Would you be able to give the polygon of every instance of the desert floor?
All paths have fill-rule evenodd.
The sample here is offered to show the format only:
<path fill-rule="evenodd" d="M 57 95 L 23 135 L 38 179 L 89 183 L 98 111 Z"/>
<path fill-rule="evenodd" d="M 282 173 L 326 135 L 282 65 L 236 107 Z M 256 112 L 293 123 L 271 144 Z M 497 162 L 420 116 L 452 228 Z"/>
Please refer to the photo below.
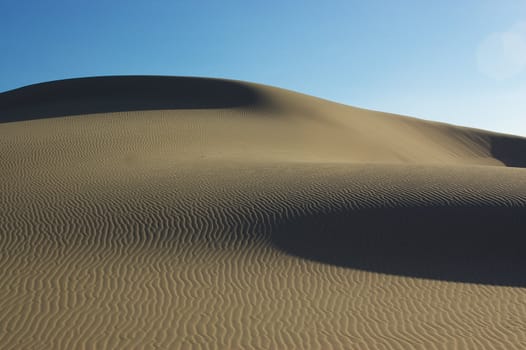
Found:
<path fill-rule="evenodd" d="M 75 79 L 36 85 L 0 93 L 0 349 L 525 349 L 526 343 L 526 139 L 494 133 L 355 108 L 285 90 L 249 83 L 214 79 L 136 76 Z"/>

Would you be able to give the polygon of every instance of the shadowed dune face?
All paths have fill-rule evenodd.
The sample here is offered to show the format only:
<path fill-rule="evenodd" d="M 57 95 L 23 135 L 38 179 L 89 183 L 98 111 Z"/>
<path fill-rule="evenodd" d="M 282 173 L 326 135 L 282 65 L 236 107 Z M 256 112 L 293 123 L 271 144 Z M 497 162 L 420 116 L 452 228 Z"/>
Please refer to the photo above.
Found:
<path fill-rule="evenodd" d="M 526 255 L 523 250 L 526 243 L 526 208 L 480 207 L 418 207 L 395 208 L 368 209 L 344 213 L 333 213 L 303 217 L 282 225 L 272 234 L 272 241 L 279 248 L 294 255 L 330 264 L 390 274 L 452 281 L 526 287 Z"/>
<path fill-rule="evenodd" d="M 507 166 L 512 167 L 517 167 L 526 168 L 526 139 L 517 137 L 509 136 L 502 136 L 490 136 L 491 149 L 491 153 L 494 157 L 502 162 Z"/>
<path fill-rule="evenodd" d="M 124 76 L 118 77 L 104 77 L 71 79 L 37 84 L 5 92 L 0 94 L 0 122 L 9 122 L 56 117 L 98 113 L 129 111 L 175 109 L 202 109 L 227 108 L 256 105 L 262 102 L 263 96 L 255 89 L 247 84 L 219 79 L 175 77 L 135 76 Z"/>

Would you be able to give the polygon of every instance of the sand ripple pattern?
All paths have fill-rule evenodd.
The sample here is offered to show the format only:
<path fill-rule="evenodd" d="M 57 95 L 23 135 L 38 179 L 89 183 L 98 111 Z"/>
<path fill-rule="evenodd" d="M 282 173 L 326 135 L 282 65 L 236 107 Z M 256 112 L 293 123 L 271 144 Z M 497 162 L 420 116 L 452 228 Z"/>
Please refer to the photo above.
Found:
<path fill-rule="evenodd" d="M 363 149 L 347 161 L 341 148 L 327 154 L 331 147 L 341 146 L 346 140 L 331 140 L 327 149 L 315 149 L 311 124 L 325 127 L 320 119 L 297 124 L 300 112 L 289 112 L 290 120 L 277 120 L 271 111 L 246 107 L 236 109 L 128 112 L 25 121 L 0 124 L 0 342 L 0 349 L 464 349 L 487 348 L 520 349 L 526 348 L 526 291 L 519 280 L 509 285 L 422 278 L 327 261 L 293 249 L 298 241 L 282 243 L 279 238 L 296 229 L 295 240 L 327 224 L 334 215 L 344 215 L 343 228 L 352 232 L 354 215 L 377 210 L 433 210 L 442 208 L 511 210 L 517 231 L 523 228 L 526 206 L 526 170 L 499 166 L 482 148 L 471 147 L 479 135 L 463 141 L 467 148 L 428 150 L 438 162 L 403 161 L 393 155 L 390 161 L 381 161 L 388 154 L 378 147 L 369 152 L 374 162 L 362 162 Z M 271 130 L 296 130 L 288 147 L 280 135 L 267 135 L 268 146 L 256 135 Z M 511 268 L 524 272 L 524 259 L 511 262 Z M 402 130 L 414 130 L 414 125 L 404 120 Z"/>

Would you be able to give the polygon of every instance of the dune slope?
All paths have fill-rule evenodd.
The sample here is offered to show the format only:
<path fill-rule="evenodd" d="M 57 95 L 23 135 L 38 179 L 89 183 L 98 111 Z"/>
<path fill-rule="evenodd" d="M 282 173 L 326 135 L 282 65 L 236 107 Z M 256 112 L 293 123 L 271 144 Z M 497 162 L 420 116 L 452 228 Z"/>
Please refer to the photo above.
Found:
<path fill-rule="evenodd" d="M 526 237 L 526 139 L 517 137 L 360 109 L 272 87 L 235 81 L 195 78 L 130 76 L 75 79 L 40 84 L 0 93 L 0 349 L 98 348 L 309 349 L 413 349 L 490 348 L 523 349 L 526 345 Z"/>

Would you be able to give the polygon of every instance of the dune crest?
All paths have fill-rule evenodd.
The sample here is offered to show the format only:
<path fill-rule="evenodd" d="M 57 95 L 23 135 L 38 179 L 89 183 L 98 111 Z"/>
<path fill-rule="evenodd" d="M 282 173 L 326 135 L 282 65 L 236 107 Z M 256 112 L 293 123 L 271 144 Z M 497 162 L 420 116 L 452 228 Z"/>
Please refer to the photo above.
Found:
<path fill-rule="evenodd" d="M 0 295 L 0 349 L 96 348 L 244 348 L 337 349 L 502 347 L 520 349 L 526 347 L 526 258 L 521 249 L 526 242 L 526 139 L 517 137 L 351 107 L 286 90 L 250 83 L 206 78 L 132 76 L 71 79 L 28 86 L 0 94 Z"/>

